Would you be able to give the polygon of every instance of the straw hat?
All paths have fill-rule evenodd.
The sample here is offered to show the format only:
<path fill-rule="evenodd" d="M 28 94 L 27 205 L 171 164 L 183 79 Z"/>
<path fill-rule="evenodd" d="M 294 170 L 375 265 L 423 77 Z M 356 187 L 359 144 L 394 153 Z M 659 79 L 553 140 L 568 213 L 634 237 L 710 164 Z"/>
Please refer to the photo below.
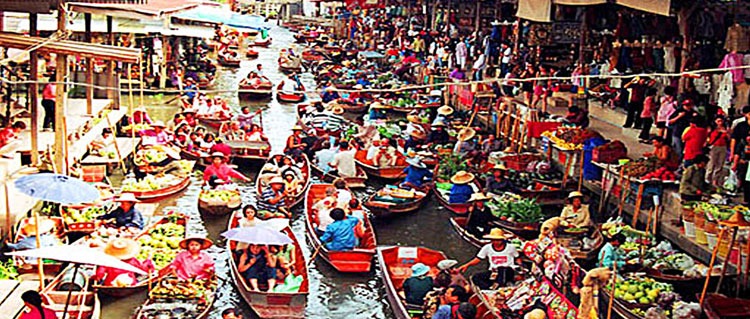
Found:
<path fill-rule="evenodd" d="M 211 155 L 212 158 L 219 157 L 223 159 L 225 158 L 225 154 L 221 152 L 220 152 L 216 151 L 218 152 L 213 152 Z"/>
<path fill-rule="evenodd" d="M 164 122 L 162 121 L 158 121 L 158 120 L 151 124 L 152 127 L 159 127 L 164 128 L 165 126 Z"/>
<path fill-rule="evenodd" d="M 132 239 L 126 238 L 114 238 L 108 243 L 104 249 L 104 253 L 108 255 L 112 256 L 121 260 L 127 260 L 136 257 L 139 253 L 141 249 L 140 244 L 136 241 Z"/>
<path fill-rule="evenodd" d="M 353 86 L 353 89 L 357 90 L 361 90 L 364 89 L 363 85 L 359 84 L 357 84 Z"/>
<path fill-rule="evenodd" d="M 188 237 L 179 242 L 179 247 L 182 249 L 187 249 L 188 242 L 193 240 L 201 242 L 201 249 L 203 250 L 208 248 L 212 246 L 212 242 L 211 240 L 204 237 Z"/>
<path fill-rule="evenodd" d="M 412 277 L 417 277 L 425 275 L 429 272 L 430 268 L 430 267 L 422 263 L 416 263 L 411 267 L 412 273 Z"/>
<path fill-rule="evenodd" d="M 504 164 L 500 163 L 501 164 L 497 164 L 492 167 L 492 170 L 497 170 L 506 171 L 507 169 L 507 168 Z"/>
<path fill-rule="evenodd" d="M 489 234 L 483 236 L 483 238 L 488 239 L 508 239 L 514 237 L 510 234 L 506 233 L 503 229 L 499 228 L 492 228 Z"/>
<path fill-rule="evenodd" d="M 279 176 L 275 176 L 269 181 L 269 185 L 276 184 L 284 184 L 284 180 Z"/>
<path fill-rule="evenodd" d="M 544 311 L 540 309 L 535 309 L 524 315 L 524 319 L 546 319 L 547 317 Z"/>
<path fill-rule="evenodd" d="M 472 194 L 469 200 L 469 202 L 477 201 L 481 201 L 490 199 L 491 198 L 481 192 L 477 192 Z"/>
<path fill-rule="evenodd" d="M 119 195 L 114 201 L 117 202 L 135 202 L 133 203 L 141 202 L 133 195 L 135 194 L 127 192 Z"/>
<path fill-rule="evenodd" d="M 418 116 L 414 115 L 407 115 L 406 119 L 410 122 L 413 123 L 420 123 L 420 120 Z"/>
<path fill-rule="evenodd" d="M 340 115 L 344 114 L 345 111 L 344 108 L 338 105 L 337 105 L 332 108 L 332 113 L 336 115 Z"/>
<path fill-rule="evenodd" d="M 417 139 L 424 139 L 427 137 L 425 132 L 424 132 L 421 130 L 412 130 L 411 134 L 409 135 Z"/>
<path fill-rule="evenodd" d="M 451 183 L 456 184 L 467 184 L 474 180 L 475 176 L 472 173 L 464 171 L 458 171 L 451 179 Z"/>
<path fill-rule="evenodd" d="M 458 264 L 458 261 L 451 259 L 445 259 L 439 262 L 438 261 L 437 268 L 440 270 L 447 270 L 453 267 Z"/>
<path fill-rule="evenodd" d="M 26 224 L 22 227 L 21 232 L 28 235 L 41 234 L 49 233 L 51 231 L 55 228 L 55 224 L 51 219 L 39 217 L 38 231 L 37 233 L 37 229 L 36 218 L 29 218 Z"/>
<path fill-rule="evenodd" d="M 573 191 L 568 195 L 568 199 L 572 199 L 578 197 L 583 197 L 583 194 L 581 192 L 577 191 Z"/>
<path fill-rule="evenodd" d="M 446 116 L 453 114 L 454 111 L 452 107 L 445 105 L 440 107 L 439 107 L 437 111 L 438 114 Z"/>
<path fill-rule="evenodd" d="M 476 135 L 476 131 L 473 129 L 468 127 L 460 130 L 457 135 L 457 139 L 460 141 L 467 141 L 471 139 Z"/>
<path fill-rule="evenodd" d="M 381 103 L 377 101 L 375 102 L 374 102 L 370 105 L 370 109 L 387 109 L 387 107 Z"/>
<path fill-rule="evenodd" d="M 412 157 L 414 158 L 409 158 L 405 160 L 405 162 L 412 166 L 420 168 L 425 168 L 427 167 L 422 161 L 420 157 Z"/>

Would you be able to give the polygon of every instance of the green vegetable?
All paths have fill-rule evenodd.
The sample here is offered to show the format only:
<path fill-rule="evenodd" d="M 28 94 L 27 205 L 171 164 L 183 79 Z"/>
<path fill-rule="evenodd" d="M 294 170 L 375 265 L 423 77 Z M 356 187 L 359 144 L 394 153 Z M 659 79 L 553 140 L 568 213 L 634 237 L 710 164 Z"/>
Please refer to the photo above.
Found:
<path fill-rule="evenodd" d="M 18 277 L 18 273 L 16 268 L 14 265 L 12 260 L 9 260 L 4 263 L 0 263 L 0 280 L 5 280 L 9 279 L 14 280 Z"/>

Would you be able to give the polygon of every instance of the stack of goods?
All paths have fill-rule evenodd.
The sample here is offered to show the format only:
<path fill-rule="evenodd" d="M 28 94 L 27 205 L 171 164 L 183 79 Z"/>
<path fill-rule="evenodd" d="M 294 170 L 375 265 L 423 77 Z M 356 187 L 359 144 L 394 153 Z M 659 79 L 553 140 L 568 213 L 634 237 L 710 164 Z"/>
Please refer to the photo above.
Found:
<path fill-rule="evenodd" d="M 96 248 L 97 247 L 105 247 L 110 240 L 116 238 L 134 238 L 142 231 L 133 227 L 125 228 L 99 227 L 87 237 L 81 240 L 80 243 Z"/>
<path fill-rule="evenodd" d="M 19 275 L 17 269 L 14 264 L 13 260 L 8 260 L 4 262 L 0 262 L 0 280 L 15 280 L 18 276 Z"/>
<path fill-rule="evenodd" d="M 627 158 L 627 149 L 625 145 L 620 141 L 615 140 L 600 146 L 595 147 L 592 152 L 592 160 L 595 162 L 611 164 L 617 163 L 621 159 Z"/>
<path fill-rule="evenodd" d="M 155 299 L 159 298 L 160 299 L 203 299 L 213 292 L 214 283 L 210 281 L 200 280 L 186 281 L 182 281 L 175 279 L 166 279 L 168 280 L 163 280 L 149 292 L 150 298 Z"/>
<path fill-rule="evenodd" d="M 61 215 L 62 215 L 67 228 L 71 231 L 85 231 L 88 229 L 93 232 L 94 222 L 97 217 L 106 214 L 111 208 L 112 204 L 100 204 L 80 208 L 68 207 L 61 207 Z"/>
<path fill-rule="evenodd" d="M 155 266 L 156 270 L 160 270 L 168 265 L 172 262 L 179 251 L 179 243 L 185 236 L 185 231 L 184 218 L 179 215 L 171 215 L 168 222 L 157 225 L 146 234 L 139 236 L 138 240 L 142 248 L 137 258 L 141 260 L 151 259 Z"/>
<path fill-rule="evenodd" d="M 501 196 L 495 197 L 486 204 L 491 210 L 492 214 L 499 218 L 503 222 L 522 224 L 537 224 L 546 218 L 545 214 L 543 214 L 541 205 L 537 204 L 534 199 L 523 198 L 515 194 L 506 193 Z"/>
<path fill-rule="evenodd" d="M 559 148 L 565 150 L 580 150 L 583 148 L 583 144 L 589 139 L 594 138 L 601 138 L 601 135 L 597 132 L 587 129 L 565 127 L 561 127 L 554 131 L 549 131 L 542 133 L 542 136 L 547 138 Z"/>
<path fill-rule="evenodd" d="M 148 148 L 146 149 L 142 149 L 137 151 L 134 157 L 134 163 L 139 166 L 145 166 L 151 164 L 159 163 L 169 158 L 166 152 L 162 150 L 154 148 Z"/>
<path fill-rule="evenodd" d="M 540 304 L 549 306 L 544 311 L 548 318 L 558 319 L 575 318 L 577 314 L 577 310 L 574 304 L 570 302 L 567 298 L 549 283 L 545 280 L 540 282 L 532 278 L 524 281 L 513 287 L 509 287 L 501 288 L 491 293 L 487 293 L 486 297 L 498 317 L 509 318 L 523 318 L 524 314 L 528 313 Z"/>
<path fill-rule="evenodd" d="M 641 158 L 637 160 L 626 163 L 623 167 L 623 172 L 624 176 L 633 177 L 642 180 L 651 180 L 674 181 L 676 180 L 676 175 L 659 162 L 655 157 L 650 157 L 648 158 Z"/>
<path fill-rule="evenodd" d="M 697 202 L 693 203 L 694 214 L 704 214 L 707 220 L 716 221 L 727 221 L 738 212 L 748 221 L 750 221 L 750 208 L 743 205 L 724 205 L 714 204 L 707 202 Z"/>
<path fill-rule="evenodd" d="M 416 198 L 420 198 L 426 195 L 413 189 L 408 190 L 404 189 L 391 185 L 387 185 L 387 186 L 377 191 L 374 199 L 378 201 L 392 203 L 401 203 L 413 201 Z"/>
<path fill-rule="evenodd" d="M 680 295 L 674 292 L 672 285 L 665 283 L 659 282 L 651 278 L 643 277 L 638 274 L 632 274 L 628 277 L 617 281 L 615 288 L 615 295 L 616 300 L 625 305 L 632 314 L 639 317 L 645 317 L 648 312 L 661 312 L 671 317 L 670 313 L 673 309 L 675 304 L 681 299 Z M 611 291 L 611 282 L 606 288 L 607 292 Z"/>
<path fill-rule="evenodd" d="M 167 188 L 179 184 L 184 179 L 175 175 L 169 174 L 158 176 L 148 175 L 140 180 L 134 178 L 130 178 L 123 181 L 122 186 L 122 192 L 147 192 Z"/>
<path fill-rule="evenodd" d="M 131 124 L 122 127 L 122 132 L 126 132 L 129 133 L 135 131 L 135 132 L 139 132 L 145 130 L 151 129 L 150 125 L 146 123 L 138 123 L 136 124 Z"/>
<path fill-rule="evenodd" d="M 200 200 L 207 203 L 210 206 L 221 206 L 225 205 L 234 206 L 231 204 L 241 203 L 241 198 L 239 192 L 235 190 L 219 189 L 211 189 L 209 190 L 204 190 L 200 195 Z M 239 205 L 233 205 L 238 207 Z"/>

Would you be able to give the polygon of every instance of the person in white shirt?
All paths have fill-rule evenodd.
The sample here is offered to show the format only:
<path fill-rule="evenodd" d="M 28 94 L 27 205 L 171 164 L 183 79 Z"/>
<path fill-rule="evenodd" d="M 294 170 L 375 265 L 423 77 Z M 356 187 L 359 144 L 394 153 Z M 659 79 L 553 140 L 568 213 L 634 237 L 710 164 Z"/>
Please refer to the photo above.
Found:
<path fill-rule="evenodd" d="M 493 242 L 482 247 L 476 257 L 457 269 L 463 273 L 470 267 L 478 264 L 483 260 L 489 261 L 489 270 L 478 274 L 473 277 L 475 282 L 481 289 L 485 290 L 489 289 L 494 290 L 499 287 L 503 287 L 513 282 L 515 274 L 514 268 L 520 263 L 519 254 L 514 245 L 507 241 L 513 236 L 498 228 L 493 228 L 490 233 L 484 236 L 485 239 L 489 239 Z"/>
<path fill-rule="evenodd" d="M 484 71 L 486 67 L 486 58 L 484 53 L 480 51 L 477 51 L 478 56 L 476 60 L 475 60 L 472 68 L 473 70 L 473 76 L 475 81 L 481 81 L 483 78 Z"/>
<path fill-rule="evenodd" d="M 319 236 L 323 234 L 327 228 L 327 226 L 335 221 L 330 217 L 330 213 L 333 208 L 336 208 L 337 202 L 337 190 L 331 186 L 330 188 L 326 189 L 326 197 L 316 203 L 312 207 L 313 211 L 312 213 L 314 218 L 317 222 L 317 226 L 316 230 Z"/>
<path fill-rule="evenodd" d="M 296 78 L 296 74 L 292 73 L 294 74 L 290 74 L 288 78 L 282 80 L 282 88 L 281 90 L 288 93 L 293 92 L 298 90 L 299 86 L 298 81 Z"/>
<path fill-rule="evenodd" d="M 512 55 L 512 50 L 508 44 L 509 43 L 502 43 L 501 48 L 501 55 L 502 53 L 501 62 L 501 76 L 505 76 L 510 70 L 509 68 Z"/>
<path fill-rule="evenodd" d="M 349 143 L 345 141 L 340 143 L 340 151 L 334 157 L 333 161 L 329 163 L 329 166 L 337 170 L 339 176 L 344 177 L 352 177 L 356 176 L 356 171 L 354 158 L 355 150 L 349 148 Z"/>
<path fill-rule="evenodd" d="M 348 210 L 348 206 L 350 201 L 353 197 L 353 195 L 347 186 L 346 181 L 340 178 L 338 178 L 332 182 L 337 192 L 337 207 L 345 210 L 346 211 Z"/>

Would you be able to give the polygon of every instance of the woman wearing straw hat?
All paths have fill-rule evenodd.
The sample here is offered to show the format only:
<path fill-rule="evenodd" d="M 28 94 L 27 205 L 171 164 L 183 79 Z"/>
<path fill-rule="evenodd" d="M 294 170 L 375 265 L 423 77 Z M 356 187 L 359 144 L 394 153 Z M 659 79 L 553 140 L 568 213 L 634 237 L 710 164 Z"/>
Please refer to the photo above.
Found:
<path fill-rule="evenodd" d="M 97 217 L 98 220 L 103 221 L 114 219 L 114 226 L 118 228 L 134 228 L 143 229 L 144 223 L 142 215 L 136 208 L 135 204 L 139 202 L 132 193 L 123 193 L 114 201 L 119 203 L 121 205 L 114 210 L 106 214 Z"/>
<path fill-rule="evenodd" d="M 490 197 L 480 192 L 473 193 L 469 201 L 471 205 L 468 210 L 468 220 L 466 230 L 477 238 L 481 238 L 488 233 L 491 227 L 492 221 L 496 219 L 489 208 L 485 203 Z"/>
<path fill-rule="evenodd" d="M 517 263 L 520 263 L 519 254 L 514 245 L 508 243 L 508 239 L 513 237 L 500 228 L 493 228 L 490 232 L 482 238 L 491 240 L 492 242 L 482 247 L 475 257 L 465 264 L 459 267 L 459 271 L 464 272 L 470 267 L 478 264 L 483 260 L 488 260 L 489 264 L 489 270 L 478 274 L 473 277 L 476 284 L 482 289 L 494 289 L 504 286 L 508 283 L 512 283 L 515 275 L 514 269 Z"/>
<path fill-rule="evenodd" d="M 474 174 L 464 171 L 459 171 L 451 178 L 451 182 L 453 185 L 450 190 L 449 195 L 449 203 L 454 204 L 460 204 L 467 203 L 471 197 L 474 192 L 474 190 L 470 183 L 475 180 Z"/>
<path fill-rule="evenodd" d="M 456 137 L 458 141 L 455 145 L 453 152 L 458 155 L 463 156 L 471 155 L 475 150 L 475 146 L 472 140 L 476 135 L 476 131 L 470 127 L 466 127 L 459 131 Z"/>
<path fill-rule="evenodd" d="M 389 108 L 381 103 L 382 102 L 376 101 L 371 104 L 369 109 L 368 118 L 370 121 L 381 120 L 387 120 L 387 116 L 386 111 Z"/>
<path fill-rule="evenodd" d="M 135 240 L 127 238 L 114 238 L 104 247 L 104 252 L 109 255 L 119 259 L 124 262 L 147 272 L 154 271 L 154 266 L 151 260 L 147 259 L 142 262 L 135 258 L 139 253 L 141 249 L 141 245 Z M 102 281 L 103 286 L 127 287 L 135 285 L 137 281 L 135 273 L 115 268 L 98 266 L 95 275 L 91 278 L 97 281 Z"/>
<path fill-rule="evenodd" d="M 232 177 L 249 183 L 250 179 L 235 170 L 224 162 L 225 158 L 224 154 L 220 152 L 215 152 L 211 154 L 212 160 L 212 164 L 205 169 L 204 174 L 204 184 L 216 183 L 217 180 L 220 180 L 224 182 L 230 182 Z"/>
<path fill-rule="evenodd" d="M 581 228 L 592 227 L 592 222 L 590 218 L 589 206 L 582 203 L 583 194 L 578 191 L 574 191 L 569 194 L 568 199 L 570 203 L 563 208 L 560 217 L 560 225 L 564 227 Z"/>
<path fill-rule="evenodd" d="M 284 153 L 293 157 L 296 158 L 300 157 L 304 152 L 305 148 L 308 146 L 307 143 L 304 143 L 302 138 L 303 128 L 299 125 L 295 125 L 292 129 L 293 133 L 287 139 L 285 148 Z"/>
<path fill-rule="evenodd" d="M 446 129 L 446 123 L 442 120 L 436 120 L 431 126 L 431 131 L 428 136 L 427 141 L 428 146 L 433 144 L 442 145 L 450 143 L 450 137 Z"/>
<path fill-rule="evenodd" d="M 424 145 L 427 136 L 425 132 L 421 128 L 415 129 L 411 131 L 410 135 L 406 141 L 403 147 L 405 152 L 412 150 L 416 151 L 420 146 Z"/>
<path fill-rule="evenodd" d="M 513 183 L 506 179 L 504 174 L 508 170 L 505 166 L 501 164 L 496 164 L 491 170 L 493 174 L 486 179 L 485 191 L 491 194 L 500 195 L 506 192 L 517 193 L 518 189 Z"/>
<path fill-rule="evenodd" d="M 182 240 L 179 244 L 179 247 L 184 250 L 177 254 L 170 267 L 173 272 L 181 280 L 204 280 L 211 279 L 214 273 L 214 259 L 204 251 L 212 246 L 212 241 L 203 237 L 191 237 Z"/>
<path fill-rule="evenodd" d="M 398 186 L 408 189 L 413 188 L 424 192 L 428 190 L 429 183 L 433 177 L 433 172 L 427 168 L 427 166 L 422 162 L 421 158 L 417 156 L 418 157 L 409 158 L 405 161 L 410 165 L 403 170 L 406 176 L 403 182 Z"/>
<path fill-rule="evenodd" d="M 446 105 L 439 107 L 437 110 L 437 115 L 435 119 L 434 119 L 432 123 L 433 125 L 437 123 L 438 121 L 442 121 L 444 123 L 448 123 L 450 117 L 454 112 L 453 108 L 447 105 Z"/>

